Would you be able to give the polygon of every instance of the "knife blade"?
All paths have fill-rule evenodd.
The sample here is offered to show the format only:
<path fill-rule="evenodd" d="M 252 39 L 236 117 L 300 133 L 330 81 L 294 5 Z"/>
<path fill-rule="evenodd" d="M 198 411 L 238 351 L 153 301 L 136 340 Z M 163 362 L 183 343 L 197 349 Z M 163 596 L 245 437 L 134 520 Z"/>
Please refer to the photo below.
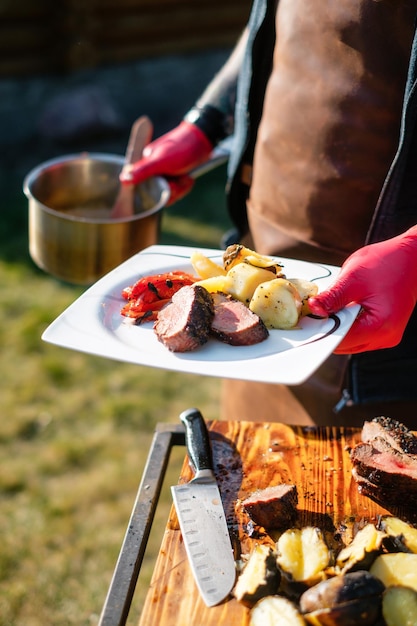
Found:
<path fill-rule="evenodd" d="M 214 475 L 211 445 L 206 425 L 199 409 L 189 409 L 181 413 L 180 418 L 185 427 L 187 451 L 195 471 L 194 478 L 188 483 L 172 486 L 171 490 L 184 543 L 196 584 L 205 603 L 209 607 L 217 605 L 228 596 L 235 582 L 236 572 L 233 550 L 227 526 L 225 514 L 219 489 Z"/>

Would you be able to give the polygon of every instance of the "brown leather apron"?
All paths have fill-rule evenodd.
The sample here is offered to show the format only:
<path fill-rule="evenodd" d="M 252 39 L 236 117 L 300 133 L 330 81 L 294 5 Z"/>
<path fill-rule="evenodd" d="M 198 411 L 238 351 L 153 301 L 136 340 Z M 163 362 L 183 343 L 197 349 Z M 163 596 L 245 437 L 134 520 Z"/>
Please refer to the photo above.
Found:
<path fill-rule="evenodd" d="M 266 90 L 263 112 L 257 136 L 247 209 L 250 228 L 249 244 L 261 253 L 340 265 L 351 252 L 364 244 L 375 206 L 398 144 L 402 103 L 413 33 L 417 2 L 386 0 L 341 0 L 330 2 L 319 0 L 280 0 L 276 13 L 276 41 L 272 71 Z M 336 417 L 332 409 L 341 397 L 346 358 L 333 355 L 306 384 L 294 388 L 225 380 L 221 416 L 226 419 L 271 420 L 304 424 L 357 423 L 380 412 L 399 409 L 398 405 L 347 407 Z M 407 421 L 417 406 L 400 403 L 401 413 L 394 416 Z"/>
<path fill-rule="evenodd" d="M 266 91 L 262 116 L 257 135 L 248 208 L 250 229 L 257 251 L 276 254 L 275 231 L 323 250 L 323 262 L 330 250 L 345 257 L 364 243 L 377 200 L 398 144 L 402 104 L 414 27 L 416 2 L 381 0 L 342 0 L 326 2 L 322 0 L 280 0 L 276 14 L 276 41 L 272 71 Z"/>

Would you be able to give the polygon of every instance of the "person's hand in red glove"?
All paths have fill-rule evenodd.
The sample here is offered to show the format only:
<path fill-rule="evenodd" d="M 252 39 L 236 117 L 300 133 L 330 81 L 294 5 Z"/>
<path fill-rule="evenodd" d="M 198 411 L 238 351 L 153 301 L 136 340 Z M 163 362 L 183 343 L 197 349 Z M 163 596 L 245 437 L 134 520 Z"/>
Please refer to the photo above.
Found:
<path fill-rule="evenodd" d="M 325 291 L 309 299 L 311 313 L 324 317 L 340 310 L 352 302 L 361 305 L 361 311 L 347 334 L 334 352 L 338 354 L 350 354 L 393 347 L 400 342 L 405 328 L 417 301 L 417 225 L 404 233 L 389 240 L 365 246 L 352 254 L 345 262 L 334 284 Z"/>
<path fill-rule="evenodd" d="M 169 184 L 171 192 L 168 204 L 172 204 L 187 194 L 193 188 L 194 180 L 188 173 L 197 166 L 207 161 L 214 147 L 204 132 L 194 124 L 183 120 L 177 127 L 148 144 L 143 151 L 143 157 L 129 168 L 128 172 L 122 170 L 120 177 L 122 184 L 138 184 L 153 176 L 162 176 L 166 178 Z"/>

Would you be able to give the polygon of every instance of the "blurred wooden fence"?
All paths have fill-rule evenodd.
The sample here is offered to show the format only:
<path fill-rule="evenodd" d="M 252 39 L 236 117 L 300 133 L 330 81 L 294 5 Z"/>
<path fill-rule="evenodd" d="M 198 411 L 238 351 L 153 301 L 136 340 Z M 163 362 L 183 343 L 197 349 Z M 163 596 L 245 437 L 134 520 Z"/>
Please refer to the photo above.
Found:
<path fill-rule="evenodd" d="M 83 68 L 133 61 L 148 57 L 233 46 L 247 19 L 251 4 L 251 0 L 0 0 L 0 77 L 69 72 Z"/>

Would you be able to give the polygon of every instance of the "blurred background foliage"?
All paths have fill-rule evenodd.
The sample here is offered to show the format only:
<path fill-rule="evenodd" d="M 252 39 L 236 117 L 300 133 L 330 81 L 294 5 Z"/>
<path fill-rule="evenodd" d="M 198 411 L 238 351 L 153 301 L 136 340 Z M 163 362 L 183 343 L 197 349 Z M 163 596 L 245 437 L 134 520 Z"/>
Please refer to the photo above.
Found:
<path fill-rule="evenodd" d="M 84 150 L 124 154 L 132 121 L 145 113 L 153 119 L 156 136 L 176 125 L 229 53 L 229 47 L 247 18 L 240 2 L 223 3 L 223 17 L 211 22 L 211 34 L 220 33 L 215 24 L 229 23 L 227 37 L 199 41 L 198 37 L 186 39 L 193 11 L 213 12 L 209 2 L 160 2 L 159 13 L 188 48 L 169 48 L 166 37 L 153 49 L 130 49 L 122 28 L 145 27 L 156 2 L 122 0 L 118 13 L 114 1 L 58 4 L 45 0 L 35 4 L 0 2 L 0 46 L 4 52 L 0 66 L 0 371 L 0 626 L 87 626 L 97 623 L 126 528 L 156 423 L 177 421 L 181 410 L 197 405 L 208 420 L 217 418 L 220 380 L 119 363 L 45 344 L 40 339 L 45 328 L 83 292 L 83 288 L 60 282 L 35 267 L 28 254 L 27 201 L 22 191 L 23 178 L 33 168 L 49 158 Z M 222 234 L 230 227 L 223 196 L 227 170 L 223 167 L 199 179 L 190 196 L 164 212 L 160 242 L 218 248 Z M 128 624 L 136 624 L 172 501 L 164 488 Z M 177 480 L 185 451 L 178 449 L 171 458 L 167 486 Z M 57 57 L 66 48 L 65 64 Z M 110 29 L 117 13 L 118 28 Z M 110 27 L 100 36 L 104 23 Z"/>

